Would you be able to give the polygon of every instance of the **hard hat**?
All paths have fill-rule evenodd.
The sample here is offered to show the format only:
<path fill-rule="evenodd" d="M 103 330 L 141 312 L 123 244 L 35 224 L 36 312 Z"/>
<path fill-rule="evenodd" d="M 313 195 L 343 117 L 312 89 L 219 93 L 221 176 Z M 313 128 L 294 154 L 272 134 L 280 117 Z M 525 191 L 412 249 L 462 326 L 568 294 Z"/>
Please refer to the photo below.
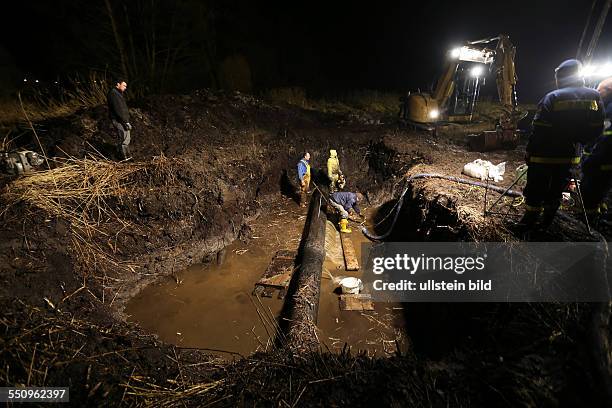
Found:
<path fill-rule="evenodd" d="M 566 84 L 578 81 L 583 79 L 581 74 L 582 68 L 582 64 L 579 60 L 575 59 L 569 59 L 562 62 L 555 70 L 555 77 L 558 82 Z"/>
<path fill-rule="evenodd" d="M 330 152 L 330 156 L 332 157 L 336 157 L 337 155 L 337 151 L 333 149 L 331 149 Z"/>

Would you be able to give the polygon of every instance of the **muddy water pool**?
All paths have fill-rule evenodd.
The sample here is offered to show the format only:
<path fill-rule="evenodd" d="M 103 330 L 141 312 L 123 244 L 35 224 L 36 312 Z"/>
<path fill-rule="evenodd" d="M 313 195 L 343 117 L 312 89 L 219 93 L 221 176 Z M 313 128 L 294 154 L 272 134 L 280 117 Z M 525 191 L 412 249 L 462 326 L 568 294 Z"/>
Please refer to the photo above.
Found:
<path fill-rule="evenodd" d="M 283 249 L 298 249 L 307 209 L 300 208 L 291 200 L 284 198 L 271 207 L 252 226 L 252 239 L 247 243 L 237 241 L 227 247 L 224 261 L 220 264 L 194 265 L 183 271 L 147 287 L 129 302 L 126 309 L 130 321 L 136 322 L 147 331 L 157 334 L 161 340 L 178 346 L 210 349 L 224 357 L 243 356 L 269 347 L 274 330 L 274 322 L 284 303 L 275 296 L 271 298 L 252 296 L 254 285 L 266 269 L 276 251 Z M 354 351 L 362 350 L 372 355 L 388 355 L 406 347 L 402 304 L 375 303 L 375 311 L 340 311 L 337 278 L 344 276 L 361 277 L 361 271 L 345 272 L 339 235 L 332 223 L 328 221 L 326 237 L 326 258 L 322 274 L 318 321 L 319 337 L 325 347 L 332 351 L 342 350 L 346 343 Z M 354 223 L 350 237 L 360 260 L 361 243 L 368 241 L 358 230 Z"/>

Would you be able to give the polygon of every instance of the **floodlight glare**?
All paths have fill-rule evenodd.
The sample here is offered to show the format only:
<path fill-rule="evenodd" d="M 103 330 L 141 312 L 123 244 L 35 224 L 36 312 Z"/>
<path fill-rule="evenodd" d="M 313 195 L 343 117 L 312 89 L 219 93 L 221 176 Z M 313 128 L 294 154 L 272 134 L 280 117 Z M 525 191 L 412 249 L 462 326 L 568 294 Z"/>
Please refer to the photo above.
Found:
<path fill-rule="evenodd" d="M 477 65 L 472 68 L 470 72 L 473 77 L 478 77 L 482 75 L 484 70 L 483 71 L 483 67 L 481 65 Z"/>
<path fill-rule="evenodd" d="M 580 73 L 581 76 L 588 77 L 593 76 L 598 69 L 598 67 L 593 65 L 587 65 L 583 67 Z"/>
<path fill-rule="evenodd" d="M 439 116 L 439 111 L 436 109 L 432 109 L 429 113 L 429 117 L 432 119 L 437 119 Z"/>
<path fill-rule="evenodd" d="M 454 48 L 456 49 L 452 49 L 450 52 L 451 57 L 457 59 L 455 58 L 459 58 L 461 54 L 461 48 Z"/>

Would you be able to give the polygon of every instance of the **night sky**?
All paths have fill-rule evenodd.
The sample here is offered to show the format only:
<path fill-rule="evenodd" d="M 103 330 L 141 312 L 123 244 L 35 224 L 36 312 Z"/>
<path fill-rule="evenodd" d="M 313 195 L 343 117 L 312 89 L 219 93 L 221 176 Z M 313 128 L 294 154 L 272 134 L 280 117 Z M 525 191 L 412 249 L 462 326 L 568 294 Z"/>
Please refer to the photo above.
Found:
<path fill-rule="evenodd" d="M 227 55 L 242 54 L 249 63 L 254 91 L 279 86 L 303 86 L 313 94 L 330 95 L 358 89 L 374 89 L 403 91 L 429 88 L 442 71 L 446 51 L 463 42 L 507 33 L 517 47 L 518 91 L 519 102 L 534 102 L 553 87 L 553 70 L 563 59 L 573 57 L 591 7 L 591 1 L 514 1 L 504 10 L 503 3 L 494 1 L 452 2 L 429 1 L 419 2 L 400 1 L 356 3 L 352 1 L 302 2 L 259 1 L 135 0 L 111 0 L 114 10 L 121 10 L 123 4 L 158 4 L 161 10 L 157 18 L 169 25 L 169 10 L 177 4 L 184 6 L 184 10 L 211 10 L 209 22 L 189 21 L 183 24 L 186 48 L 185 56 L 177 61 L 173 79 L 163 88 L 172 93 L 210 85 L 215 75 L 204 75 L 198 58 L 203 54 L 201 36 L 214 51 L 212 67 L 220 64 Z M 3 5 L 11 19 L 1 26 L 0 56 L 5 80 L 25 75 L 48 80 L 94 69 L 112 72 L 119 66 L 103 0 L 61 0 L 53 1 L 25 0 Z M 594 60 L 605 60 L 612 51 L 612 26 L 606 23 Z M 137 37 L 135 48 L 145 49 Z"/>

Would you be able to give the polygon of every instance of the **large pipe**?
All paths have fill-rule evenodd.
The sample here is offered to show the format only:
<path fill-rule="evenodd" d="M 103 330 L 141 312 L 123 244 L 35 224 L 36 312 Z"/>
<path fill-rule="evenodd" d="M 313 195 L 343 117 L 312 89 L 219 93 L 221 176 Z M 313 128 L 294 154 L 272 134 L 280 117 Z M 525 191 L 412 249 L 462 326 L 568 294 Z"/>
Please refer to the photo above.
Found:
<path fill-rule="evenodd" d="M 321 281 L 321 276 L 325 255 L 325 230 L 327 218 L 325 211 L 325 203 L 320 192 L 316 188 L 312 195 L 298 254 L 298 261 L 299 266 L 292 278 L 280 318 L 281 333 L 278 339 L 282 345 L 299 350 L 317 350 L 319 345 L 316 329 Z"/>

